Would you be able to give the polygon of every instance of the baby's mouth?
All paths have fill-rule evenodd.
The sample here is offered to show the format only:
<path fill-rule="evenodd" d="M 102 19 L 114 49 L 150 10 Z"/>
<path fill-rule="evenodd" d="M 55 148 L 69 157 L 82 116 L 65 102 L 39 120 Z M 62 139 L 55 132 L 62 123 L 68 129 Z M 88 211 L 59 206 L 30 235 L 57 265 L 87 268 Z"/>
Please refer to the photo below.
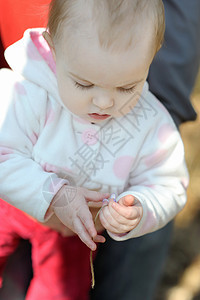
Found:
<path fill-rule="evenodd" d="M 101 114 L 93 113 L 91 114 L 87 114 L 92 118 L 98 120 L 104 120 L 110 117 L 110 115 L 108 114 Z"/>

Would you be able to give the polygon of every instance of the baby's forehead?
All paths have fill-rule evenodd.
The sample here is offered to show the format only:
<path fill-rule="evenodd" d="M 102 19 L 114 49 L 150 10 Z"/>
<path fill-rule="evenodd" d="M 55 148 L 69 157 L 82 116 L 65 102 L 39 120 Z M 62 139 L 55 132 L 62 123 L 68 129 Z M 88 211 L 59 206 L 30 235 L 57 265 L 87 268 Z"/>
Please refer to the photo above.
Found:
<path fill-rule="evenodd" d="M 142 33 L 143 26 L 152 27 L 154 35 L 160 37 L 155 43 L 161 44 L 163 30 L 164 26 L 159 26 L 158 22 L 163 25 L 162 19 L 163 15 L 158 18 L 159 9 L 155 10 L 155 3 L 162 3 L 162 0 L 78 0 L 74 1 L 68 0 L 55 0 L 49 15 L 49 30 L 54 40 L 63 37 L 63 32 L 67 31 L 66 35 L 70 39 L 72 35 L 77 34 L 87 37 L 91 40 L 98 36 L 100 46 L 106 49 L 119 47 L 126 48 L 131 44 L 135 34 L 139 31 Z M 59 9 L 56 8 L 57 4 Z"/>
<path fill-rule="evenodd" d="M 147 31 L 147 30 L 151 30 L 153 37 L 154 28 L 154 24 L 150 18 L 146 18 L 145 17 L 143 21 L 138 14 L 133 17 L 134 10 L 131 14 L 123 10 L 122 11 L 112 15 L 108 8 L 104 7 L 104 8 L 99 5 L 93 6 L 90 1 L 85 1 L 88 2 L 88 6 L 84 6 L 78 5 L 73 9 L 71 11 L 71 21 L 67 20 L 63 23 L 62 30 L 62 37 L 64 37 L 64 40 L 71 42 L 72 39 L 78 39 L 87 39 L 88 43 L 92 43 L 97 40 L 100 47 L 106 50 L 117 51 L 119 52 L 128 49 L 132 44 L 136 44 Z M 81 2 L 86 2 L 83 0 L 77 0 Z"/>
<path fill-rule="evenodd" d="M 62 70 L 65 70 L 65 74 L 70 72 L 89 82 L 98 86 L 122 86 L 132 82 L 133 73 L 137 73 L 137 80 L 143 77 L 143 73 L 148 69 L 154 54 L 154 49 L 152 46 L 152 40 L 150 36 L 146 35 L 143 39 L 139 39 L 135 45 L 124 51 L 116 52 L 112 52 L 99 46 L 98 40 L 96 39 L 90 44 L 87 38 L 83 38 L 80 34 L 79 38 L 73 37 L 70 44 L 64 43 L 62 52 L 56 52 L 57 62 L 57 66 L 61 67 Z"/>

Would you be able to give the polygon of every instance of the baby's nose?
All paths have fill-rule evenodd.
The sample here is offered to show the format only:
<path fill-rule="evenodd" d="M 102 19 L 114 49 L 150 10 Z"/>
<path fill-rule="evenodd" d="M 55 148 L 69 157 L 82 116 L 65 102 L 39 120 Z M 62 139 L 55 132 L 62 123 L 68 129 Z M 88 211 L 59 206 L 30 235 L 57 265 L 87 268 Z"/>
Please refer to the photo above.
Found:
<path fill-rule="evenodd" d="M 114 99 L 110 96 L 103 95 L 103 96 L 94 97 L 93 100 L 93 104 L 97 106 L 98 107 L 103 110 L 104 109 L 106 109 L 112 107 L 114 104 Z"/>

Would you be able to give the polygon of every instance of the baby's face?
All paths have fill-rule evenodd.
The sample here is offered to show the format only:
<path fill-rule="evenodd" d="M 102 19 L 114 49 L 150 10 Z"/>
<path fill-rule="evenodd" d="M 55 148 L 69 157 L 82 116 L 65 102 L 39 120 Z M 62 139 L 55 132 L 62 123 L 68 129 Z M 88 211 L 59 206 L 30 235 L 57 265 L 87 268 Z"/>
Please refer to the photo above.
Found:
<path fill-rule="evenodd" d="M 99 123 L 106 119 L 120 117 L 122 116 L 122 106 L 126 108 L 123 113 L 128 113 L 136 103 L 142 90 L 145 81 L 147 77 L 150 65 L 154 55 L 154 51 L 151 34 L 146 31 L 145 34 L 137 37 L 137 42 L 127 50 L 114 54 L 98 46 L 98 41 L 94 39 L 90 40 L 80 36 L 73 43 L 73 47 L 67 46 L 66 42 L 62 42 L 62 47 L 56 48 L 55 52 L 57 73 L 57 77 L 59 93 L 64 105 L 74 114 L 85 120 L 94 123 Z"/>

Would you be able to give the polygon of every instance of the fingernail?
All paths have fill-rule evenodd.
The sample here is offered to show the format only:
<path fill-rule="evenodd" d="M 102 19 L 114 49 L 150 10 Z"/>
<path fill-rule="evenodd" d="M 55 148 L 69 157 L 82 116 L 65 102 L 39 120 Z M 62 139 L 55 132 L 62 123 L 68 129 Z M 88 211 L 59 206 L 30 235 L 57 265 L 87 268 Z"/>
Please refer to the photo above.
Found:
<path fill-rule="evenodd" d="M 103 194 L 104 197 L 109 197 L 111 195 L 108 193 Z"/>
<path fill-rule="evenodd" d="M 116 203 L 116 196 L 113 192 L 113 194 L 111 194 L 110 198 L 112 198 Z"/>
<path fill-rule="evenodd" d="M 105 198 L 105 199 L 102 200 L 102 202 L 109 202 L 109 200 Z"/>

